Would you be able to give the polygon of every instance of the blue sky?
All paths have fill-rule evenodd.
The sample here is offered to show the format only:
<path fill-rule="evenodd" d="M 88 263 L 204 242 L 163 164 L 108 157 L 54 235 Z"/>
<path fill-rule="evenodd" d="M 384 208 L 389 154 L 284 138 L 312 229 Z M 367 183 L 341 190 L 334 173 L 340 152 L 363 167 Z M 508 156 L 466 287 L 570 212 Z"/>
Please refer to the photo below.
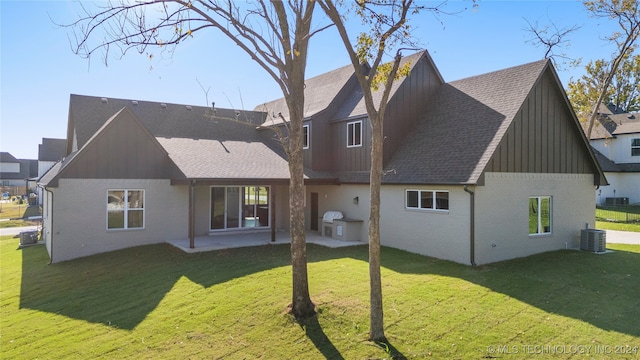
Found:
<path fill-rule="evenodd" d="M 253 109 L 256 105 L 282 96 L 275 82 L 240 49 L 214 30 L 195 34 L 194 38 L 179 45 L 173 54 L 161 54 L 160 49 L 152 49 L 154 60 L 132 51 L 121 60 L 111 59 L 107 68 L 98 56 L 89 61 L 73 54 L 69 44 L 70 30 L 55 25 L 51 19 L 65 24 L 76 18 L 79 11 L 78 3 L 69 1 L 0 1 L 0 150 L 9 152 L 18 158 L 37 159 L 38 145 L 43 137 L 65 138 L 70 94 L 132 99 L 206 106 L 208 101 L 215 101 L 218 107 Z M 430 53 L 445 80 L 451 81 L 541 59 L 545 50 L 526 43 L 532 36 L 525 29 L 527 20 L 544 24 L 554 21 L 559 27 L 582 25 L 581 29 L 571 35 L 571 45 L 564 51 L 571 57 L 583 59 L 583 63 L 600 58 L 609 58 L 614 48 L 601 39 L 616 29 L 615 23 L 589 17 L 580 1 L 480 1 L 477 10 L 471 10 L 471 1 L 452 1 L 446 6 L 449 11 L 468 9 L 455 15 L 443 15 L 438 19 L 426 11 L 413 19 L 416 29 L 413 34 Z M 312 39 L 306 77 L 311 77 L 350 63 L 336 33 L 332 28 Z M 557 70 L 565 87 L 571 77 L 580 77 L 583 72 L 582 67 L 575 69 L 565 67 Z M 207 96 L 199 84 L 209 91 Z"/>

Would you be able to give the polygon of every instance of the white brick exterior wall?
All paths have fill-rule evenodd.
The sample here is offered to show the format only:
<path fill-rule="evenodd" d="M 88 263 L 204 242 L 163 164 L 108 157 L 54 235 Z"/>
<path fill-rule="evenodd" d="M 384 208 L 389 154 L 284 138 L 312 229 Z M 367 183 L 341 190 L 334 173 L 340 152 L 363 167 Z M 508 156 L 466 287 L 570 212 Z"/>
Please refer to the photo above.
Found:
<path fill-rule="evenodd" d="M 476 264 L 482 264 L 531 255 L 537 253 L 567 248 L 572 249 L 579 248 L 580 230 L 585 228 L 585 223 L 592 229 L 595 225 L 595 209 L 593 175 L 563 174 L 495 173 L 486 173 L 484 186 L 475 187 L 476 195 Z M 528 200 L 529 196 L 552 196 L 552 232 L 548 235 L 528 236 Z"/>
<path fill-rule="evenodd" d="M 470 211 L 469 194 L 464 191 L 462 186 L 443 186 L 439 185 L 427 186 L 384 186 L 382 195 L 381 224 L 381 240 L 382 244 L 416 253 L 466 264 L 469 264 L 469 236 L 470 232 L 469 227 Z M 405 209 L 405 189 L 449 191 L 449 211 L 442 211 Z"/>
<path fill-rule="evenodd" d="M 339 186 L 307 186 L 306 195 L 305 228 L 310 230 L 311 212 L 311 192 L 318 193 L 318 222 L 319 230 L 321 233 L 322 221 L 322 217 L 326 211 L 339 211 L 343 212 L 344 216 L 351 219 L 363 220 L 359 237 L 360 241 L 367 242 L 368 238 L 369 195 L 369 185 L 341 185 Z M 354 204 L 354 197 L 358 197 L 358 204 Z"/>
<path fill-rule="evenodd" d="M 496 173 L 486 173 L 484 186 L 469 186 L 475 193 L 475 261 L 478 265 L 531 255 L 537 253 L 567 248 L 574 249 L 579 248 L 580 231 L 587 224 L 592 228 L 595 223 L 595 209 L 593 175 L 558 174 Z M 402 249 L 416 253 L 470 265 L 470 194 L 464 191 L 464 186 L 440 186 L 386 185 L 382 187 L 381 202 L 381 245 Z M 369 185 L 342 185 L 338 186 L 311 186 L 307 188 L 307 228 L 309 228 L 310 206 L 309 200 L 310 192 L 319 192 L 319 216 L 329 209 L 343 211 L 348 218 L 362 219 L 361 241 L 367 242 L 368 233 Z M 548 196 L 552 196 L 552 234 L 529 237 L 528 218 L 528 200 L 530 196 Z M 405 189 L 449 191 L 449 211 L 430 211 L 405 209 Z M 359 197 L 359 205 L 352 204 L 355 196 Z"/>
<path fill-rule="evenodd" d="M 188 186 L 171 186 L 169 180 L 60 179 L 58 188 L 51 188 L 53 195 L 53 222 L 45 216 L 45 226 L 49 223 L 49 229 L 45 229 L 45 238 L 53 263 L 94 254 L 141 245 L 161 243 L 171 240 L 187 238 L 188 234 Z M 145 229 L 119 230 L 107 230 L 106 198 L 108 189 L 145 189 Z"/>

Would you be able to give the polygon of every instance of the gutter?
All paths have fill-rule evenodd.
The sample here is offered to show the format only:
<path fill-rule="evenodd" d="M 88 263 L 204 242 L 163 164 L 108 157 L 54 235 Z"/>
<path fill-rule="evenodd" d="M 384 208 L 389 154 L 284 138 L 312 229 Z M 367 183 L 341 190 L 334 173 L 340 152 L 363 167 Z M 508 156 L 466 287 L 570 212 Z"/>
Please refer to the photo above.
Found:
<path fill-rule="evenodd" d="M 464 191 L 470 194 L 470 260 L 471 266 L 476 266 L 475 259 L 475 192 L 469 189 L 468 185 L 464 185 Z"/>

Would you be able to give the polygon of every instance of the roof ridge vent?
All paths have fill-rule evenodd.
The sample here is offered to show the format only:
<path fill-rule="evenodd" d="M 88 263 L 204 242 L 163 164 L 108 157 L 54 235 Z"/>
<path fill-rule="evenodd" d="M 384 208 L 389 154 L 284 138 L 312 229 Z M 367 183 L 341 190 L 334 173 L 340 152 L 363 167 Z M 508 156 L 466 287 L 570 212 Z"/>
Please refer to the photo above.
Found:
<path fill-rule="evenodd" d="M 167 107 L 167 104 L 165 103 L 161 103 L 160 106 L 164 109 L 168 108 Z"/>
<path fill-rule="evenodd" d="M 193 109 L 192 106 L 188 105 L 186 105 L 186 109 L 191 111 Z"/>
<path fill-rule="evenodd" d="M 101 102 L 106 104 L 107 102 L 108 104 L 108 98 L 104 97 L 102 97 L 101 100 Z"/>
<path fill-rule="evenodd" d="M 134 100 L 131 101 L 132 105 L 137 106 L 138 105 L 138 101 Z"/>

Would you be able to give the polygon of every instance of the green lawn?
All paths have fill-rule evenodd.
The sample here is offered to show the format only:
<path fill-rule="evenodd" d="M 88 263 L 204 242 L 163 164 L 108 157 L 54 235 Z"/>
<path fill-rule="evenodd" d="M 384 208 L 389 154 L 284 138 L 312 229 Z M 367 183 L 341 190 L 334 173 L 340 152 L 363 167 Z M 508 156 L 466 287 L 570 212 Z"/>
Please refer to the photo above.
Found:
<path fill-rule="evenodd" d="M 22 226 L 36 225 L 37 222 L 26 220 L 21 220 L 34 216 L 42 216 L 42 210 L 40 206 L 30 206 L 25 203 L 19 204 L 16 202 L 4 202 L 0 204 L 0 219 L 14 219 L 7 221 L 0 221 L 0 228 L 4 228 Z"/>
<path fill-rule="evenodd" d="M 627 231 L 640 232 L 640 206 L 636 205 L 628 205 L 624 206 L 618 206 L 598 207 L 596 210 L 596 228 L 601 229 Z"/>
<path fill-rule="evenodd" d="M 640 232 L 640 223 L 624 223 L 612 222 L 600 221 L 596 221 L 596 229 L 609 230 L 627 231 L 636 232 Z"/>
<path fill-rule="evenodd" d="M 188 255 L 167 245 L 144 246 L 51 265 L 43 245 L 19 250 L 17 238 L 0 238 L 0 358 L 13 359 L 161 358 L 166 359 L 354 359 L 405 358 L 462 359 L 507 358 L 511 359 L 588 358 L 640 359 L 640 246 L 610 245 L 614 252 L 601 255 L 575 251 L 561 251 L 475 268 L 383 247 L 382 251 L 385 324 L 390 346 L 387 350 L 366 341 L 368 322 L 368 279 L 367 250 L 365 246 L 337 249 L 308 245 L 311 296 L 318 308 L 318 316 L 300 325 L 286 313 L 291 283 L 288 245 L 276 245 Z"/>

